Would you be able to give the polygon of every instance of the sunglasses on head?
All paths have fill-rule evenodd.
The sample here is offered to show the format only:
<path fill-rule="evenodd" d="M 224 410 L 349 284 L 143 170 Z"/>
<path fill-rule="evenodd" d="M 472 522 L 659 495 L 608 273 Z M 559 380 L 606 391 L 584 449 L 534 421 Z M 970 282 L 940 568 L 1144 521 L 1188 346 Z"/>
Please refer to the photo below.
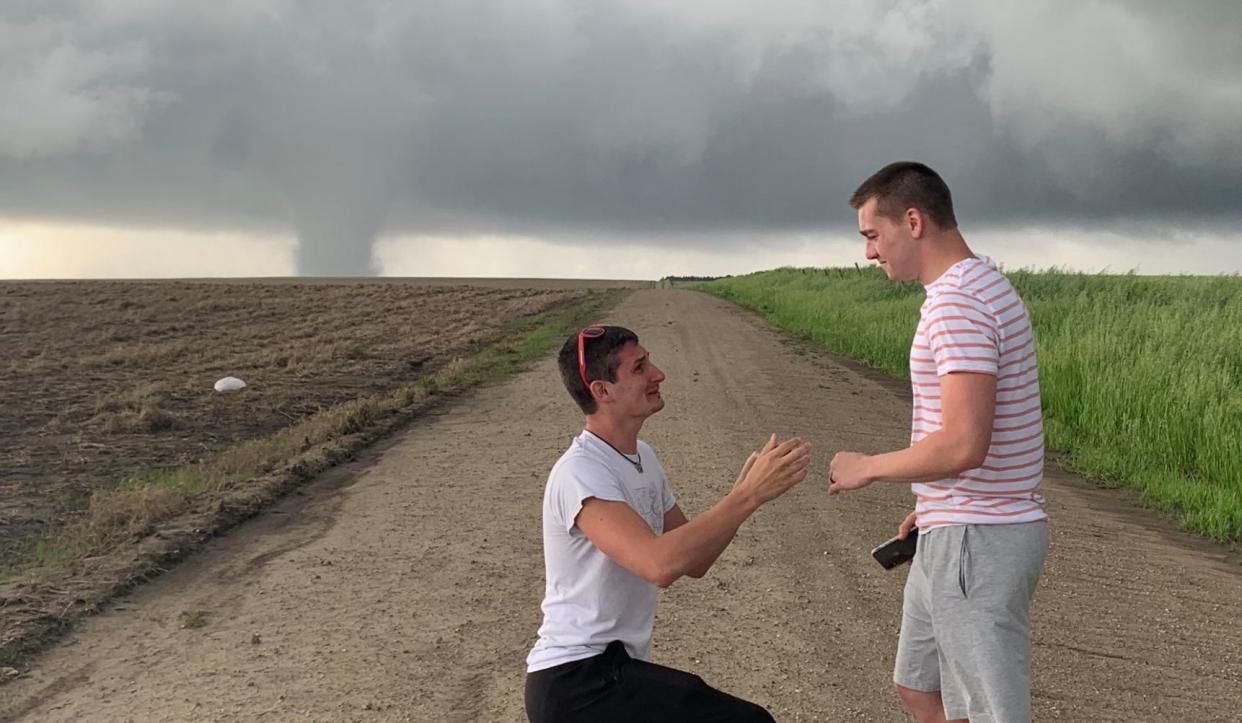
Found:
<path fill-rule="evenodd" d="M 604 326 L 597 324 L 592 324 L 579 332 L 577 339 L 578 360 L 580 376 L 585 386 L 589 388 L 590 382 L 587 377 L 586 369 L 585 344 L 586 339 L 592 339 L 601 337 L 605 334 L 606 330 Z"/>

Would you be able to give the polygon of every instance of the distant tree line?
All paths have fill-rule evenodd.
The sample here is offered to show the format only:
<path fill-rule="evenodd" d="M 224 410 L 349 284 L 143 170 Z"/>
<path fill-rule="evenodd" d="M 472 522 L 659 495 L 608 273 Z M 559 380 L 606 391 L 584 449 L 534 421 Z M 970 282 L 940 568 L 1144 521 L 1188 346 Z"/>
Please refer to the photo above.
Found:
<path fill-rule="evenodd" d="M 661 288 L 669 288 L 678 285 L 708 282 L 720 279 L 734 278 L 732 275 L 718 276 L 675 275 L 662 277 L 657 285 Z"/>

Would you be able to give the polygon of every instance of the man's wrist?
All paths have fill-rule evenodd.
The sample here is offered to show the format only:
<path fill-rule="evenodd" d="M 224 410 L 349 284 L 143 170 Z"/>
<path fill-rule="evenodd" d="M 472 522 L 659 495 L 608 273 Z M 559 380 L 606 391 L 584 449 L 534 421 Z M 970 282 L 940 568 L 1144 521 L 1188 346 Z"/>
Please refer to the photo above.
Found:
<path fill-rule="evenodd" d="M 738 484 L 726 495 L 725 500 L 733 506 L 746 518 L 761 506 L 761 502 L 755 494 L 744 485 Z"/>
<path fill-rule="evenodd" d="M 867 455 L 862 458 L 861 463 L 864 481 L 868 485 L 877 481 L 883 477 L 882 471 L 883 465 L 882 455 Z"/>

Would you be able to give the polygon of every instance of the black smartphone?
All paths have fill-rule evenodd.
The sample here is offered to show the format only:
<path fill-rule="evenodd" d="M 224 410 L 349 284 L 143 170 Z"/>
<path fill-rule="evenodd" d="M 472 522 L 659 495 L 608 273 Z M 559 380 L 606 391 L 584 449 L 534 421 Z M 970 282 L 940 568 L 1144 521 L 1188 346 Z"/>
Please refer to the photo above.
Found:
<path fill-rule="evenodd" d="M 891 569 L 911 561 L 915 555 L 917 543 L 918 532 L 917 528 L 912 528 L 905 539 L 895 537 L 872 549 L 872 556 L 886 569 Z"/>

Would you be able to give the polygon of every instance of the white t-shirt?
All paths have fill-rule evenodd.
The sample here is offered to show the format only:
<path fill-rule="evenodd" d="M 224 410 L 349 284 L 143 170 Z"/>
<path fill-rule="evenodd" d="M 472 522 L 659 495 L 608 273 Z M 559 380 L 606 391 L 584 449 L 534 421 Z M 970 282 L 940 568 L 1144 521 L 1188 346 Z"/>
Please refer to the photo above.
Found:
<path fill-rule="evenodd" d="M 532 672 L 597 655 L 612 641 L 621 640 L 631 658 L 648 660 L 658 588 L 615 562 L 592 544 L 574 523 L 586 498 L 625 502 L 644 519 L 656 535 L 663 533 L 663 517 L 677 502 L 651 446 L 639 440 L 638 451 L 643 470 L 640 474 L 633 464 L 595 435 L 583 430 L 553 467 L 546 485 L 542 512 L 546 584 L 539 638 L 527 658 L 527 671 Z"/>

